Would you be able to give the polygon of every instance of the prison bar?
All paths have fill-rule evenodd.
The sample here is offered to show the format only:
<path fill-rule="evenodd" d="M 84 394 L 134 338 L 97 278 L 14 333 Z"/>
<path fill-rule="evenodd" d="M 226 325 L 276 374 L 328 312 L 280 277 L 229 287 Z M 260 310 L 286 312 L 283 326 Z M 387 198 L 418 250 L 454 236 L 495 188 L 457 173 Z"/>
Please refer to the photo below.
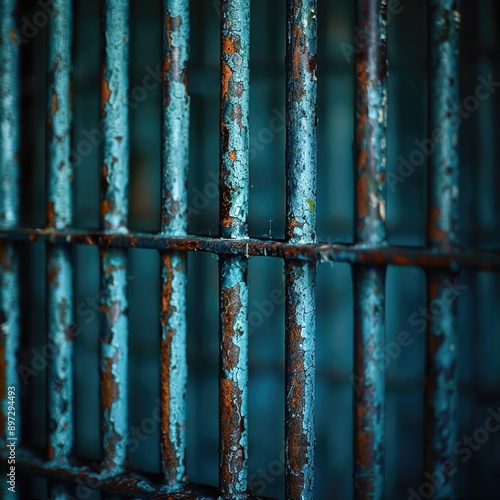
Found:
<path fill-rule="evenodd" d="M 127 232 L 129 159 L 128 96 L 128 50 L 129 36 L 128 23 L 129 9 L 128 0 L 106 0 L 103 5 L 104 59 L 102 70 L 102 107 L 104 140 L 103 145 L 101 223 L 103 231 Z M 100 293 L 101 331 L 100 356 L 102 432 L 102 466 L 108 474 L 117 474 L 123 470 L 126 462 L 126 443 L 128 427 L 128 415 L 127 396 L 128 390 L 127 373 L 128 339 L 127 264 L 127 250 L 100 248 L 101 287 L 104 293 Z"/>
<path fill-rule="evenodd" d="M 316 187 L 317 165 L 316 111 L 317 89 L 316 67 L 317 57 L 317 0 L 288 0 L 286 10 L 286 26 L 287 32 L 286 61 L 286 239 L 293 244 L 316 243 Z M 314 498 L 315 476 L 315 443 L 314 420 L 315 383 L 315 331 L 316 311 L 315 296 L 316 264 L 312 262 L 299 262 L 285 261 L 285 278 L 285 497 L 292 499 Z"/>
<path fill-rule="evenodd" d="M 220 353 L 219 394 L 219 488 L 223 498 L 243 498 L 247 491 L 248 437 L 247 397 L 248 373 L 248 332 L 247 311 L 248 301 L 247 268 L 248 262 L 246 256 L 221 256 L 219 262 Z M 220 117 L 220 235 L 224 238 L 235 239 L 248 237 L 247 217 L 248 213 L 249 169 L 249 91 L 250 11 L 250 0 L 221 0 L 221 84 Z"/>
<path fill-rule="evenodd" d="M 429 101 L 428 118 L 428 133 L 435 145 L 434 151 L 429 155 L 427 241 L 429 246 L 435 248 L 454 248 L 458 243 L 458 185 L 459 159 L 458 155 L 459 93 L 458 57 L 460 14 L 457 1 L 447 0 L 428 0 L 428 25 L 429 29 L 428 52 L 429 69 L 428 88 Z M 450 296 L 447 283 L 456 283 L 457 274 L 450 272 L 427 272 L 427 295 L 428 307 L 426 345 L 425 426 L 425 452 L 424 471 L 440 478 L 432 498 L 456 498 L 458 476 L 448 473 L 456 458 L 453 448 L 458 439 L 457 303 L 456 296 Z"/>
<path fill-rule="evenodd" d="M 162 213 L 161 234 L 166 235 L 185 235 L 187 231 L 187 189 L 189 126 L 189 99 L 187 86 L 189 47 L 189 0 L 163 0 L 163 71 L 162 102 L 163 115 L 162 126 Z M 160 256 L 161 278 L 161 420 L 160 428 L 161 438 L 161 469 L 166 484 L 175 489 L 186 481 L 185 459 L 187 363 L 186 330 L 187 256 L 182 252 L 162 252 Z"/>
<path fill-rule="evenodd" d="M 355 67 L 355 125 L 354 138 L 355 158 L 356 242 L 365 246 L 386 246 L 386 226 L 385 222 L 386 186 L 387 70 L 387 4 L 385 0 L 357 0 L 355 6 L 356 29 L 360 36 L 360 50 L 356 52 Z M 353 270 L 354 316 L 354 365 L 353 369 L 354 407 L 353 431 L 354 435 L 354 497 L 358 499 L 382 499 L 384 494 L 385 438 L 385 366 L 379 362 L 385 349 L 385 266 L 355 266 Z"/>
<path fill-rule="evenodd" d="M 20 37 L 16 22 L 16 0 L 2 0 L 1 4 L 3 15 L 1 19 L 0 72 L 0 135 L 2 143 L 0 150 L 0 228 L 8 231 L 19 224 L 19 192 L 18 188 L 19 170 L 19 150 L 20 130 L 19 107 L 19 55 Z M 18 257 L 15 243 L 4 240 L 0 246 L 0 394 L 1 401 L 0 416 L 0 443 L 3 457 L 7 451 L 6 445 L 14 442 L 17 446 L 20 442 L 20 392 L 15 393 L 16 415 L 16 434 L 9 432 L 9 388 L 19 388 L 18 380 L 16 352 L 19 345 L 19 276 Z M 5 481 L 0 490 L 7 496 L 7 485 Z"/>
<path fill-rule="evenodd" d="M 71 0 L 55 0 L 53 4 L 54 14 L 49 16 L 48 31 L 47 106 L 47 163 L 48 173 L 46 219 L 47 229 L 65 229 L 71 226 L 73 212 L 72 201 L 72 182 L 73 172 L 70 156 L 72 118 L 70 96 L 71 73 L 72 15 Z M 73 316 L 72 283 L 72 268 L 70 258 L 70 249 L 66 246 L 47 244 L 47 343 L 55 352 L 55 356 L 49 360 L 47 370 L 48 450 L 48 460 L 65 461 L 73 450 L 73 407 L 72 338 L 67 333 L 71 325 Z"/>

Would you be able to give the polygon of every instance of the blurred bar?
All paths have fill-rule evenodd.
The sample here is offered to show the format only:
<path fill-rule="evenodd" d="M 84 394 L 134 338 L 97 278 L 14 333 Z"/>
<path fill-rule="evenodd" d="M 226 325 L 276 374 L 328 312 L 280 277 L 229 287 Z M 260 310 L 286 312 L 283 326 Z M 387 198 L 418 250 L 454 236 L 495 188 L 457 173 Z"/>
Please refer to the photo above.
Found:
<path fill-rule="evenodd" d="M 387 5 L 385 0 L 356 0 L 355 13 L 356 32 L 355 87 L 355 167 L 356 244 L 363 247 L 387 245 L 385 221 L 386 189 L 387 70 Z M 384 495 L 385 438 L 385 367 L 383 361 L 383 354 L 385 347 L 385 267 L 357 266 L 353 270 L 354 310 L 354 368 L 353 372 L 354 404 L 354 497 L 358 499 L 382 499 Z"/>
<path fill-rule="evenodd" d="M 317 163 L 316 112 L 317 88 L 316 68 L 317 50 L 317 0 L 287 0 L 286 95 L 286 145 L 287 207 L 286 240 L 292 244 L 316 243 L 316 185 Z M 316 263 L 300 263 L 288 260 L 285 264 L 285 362 L 286 366 L 285 409 L 285 497 L 291 499 L 314 498 L 315 447 L 314 416 L 315 384 L 315 291 Z"/>
<path fill-rule="evenodd" d="M 221 81 L 220 138 L 220 237 L 234 239 L 248 237 L 247 217 L 248 213 L 249 167 L 249 73 L 250 29 L 250 0 L 221 0 Z M 248 436 L 247 401 L 248 367 L 248 332 L 247 313 L 248 299 L 247 276 L 247 257 L 224 256 L 219 259 L 220 351 L 219 402 L 220 406 L 219 425 L 220 434 L 219 451 L 220 462 L 219 473 L 220 494 L 224 498 L 243 498 L 247 489 Z"/>
<path fill-rule="evenodd" d="M 129 34 L 128 23 L 129 9 L 128 0 L 105 0 L 104 5 L 104 58 L 102 80 L 102 104 L 104 143 L 102 174 L 101 222 L 103 231 L 123 233 L 127 232 L 129 161 L 128 94 L 128 52 Z M 101 338 L 101 392 L 103 465 L 109 475 L 119 473 L 124 469 L 126 459 L 126 445 L 128 425 L 128 410 L 127 406 L 128 390 L 127 374 L 128 354 L 127 250 L 100 248 L 101 274 L 100 309 L 102 313 Z"/>
<path fill-rule="evenodd" d="M 429 105 L 428 118 L 428 137 L 432 139 L 433 149 L 429 155 L 427 243 L 434 248 L 452 248 L 458 244 L 458 184 L 459 162 L 458 154 L 459 94 L 458 54 L 460 14 L 455 0 L 428 0 L 428 27 L 429 31 L 428 52 L 429 67 L 428 86 Z M 426 445 L 424 471 L 439 479 L 432 498 L 456 498 L 458 476 L 448 473 L 457 457 L 452 449 L 458 438 L 457 307 L 457 274 L 441 272 L 427 272 L 427 298 L 428 304 L 427 329 L 425 409 L 425 441 Z"/>
<path fill-rule="evenodd" d="M 70 92 L 72 63 L 71 53 L 72 37 L 72 0 L 55 0 L 48 25 L 47 119 L 47 144 L 46 148 L 48 176 L 47 191 L 47 229 L 67 229 L 72 223 L 73 208 L 72 189 L 73 168 L 70 159 L 72 113 Z M 48 361 L 47 377 L 48 439 L 48 460 L 63 461 L 69 457 L 73 446 L 73 378 L 72 365 L 73 343 L 72 338 L 69 334 L 73 316 L 73 286 L 70 248 L 64 246 L 47 244 L 47 334 L 48 344 L 56 355 Z"/>
<path fill-rule="evenodd" d="M 0 138 L 1 142 L 0 155 L 0 228 L 6 230 L 16 227 L 19 222 L 19 142 L 20 138 L 19 95 L 20 88 L 19 73 L 19 55 L 20 37 L 16 21 L 16 0 L 1 0 L 0 6 L 2 10 L 0 38 Z M 13 442 L 7 438 L 17 438 L 16 444 L 20 444 L 21 421 L 20 416 L 21 390 L 16 369 L 17 365 L 16 356 L 19 344 L 19 289 L 18 258 L 14 243 L 2 242 L 0 246 L 0 394 L 1 401 L 0 420 L 0 444 L 3 454 L 6 450 L 6 444 Z M 15 418 L 16 430 L 14 434 L 9 431 L 9 405 L 8 390 L 15 386 Z M 5 491 L 8 483 L 5 481 Z"/>
<path fill-rule="evenodd" d="M 189 0 L 163 0 L 163 111 L 162 134 L 162 235 L 185 236 L 187 231 L 187 189 L 189 130 L 188 63 L 189 53 Z M 161 465 L 164 481 L 173 488 L 187 480 L 185 467 L 187 360 L 186 328 L 187 258 L 185 253 L 175 252 L 161 252 L 161 260 Z"/>

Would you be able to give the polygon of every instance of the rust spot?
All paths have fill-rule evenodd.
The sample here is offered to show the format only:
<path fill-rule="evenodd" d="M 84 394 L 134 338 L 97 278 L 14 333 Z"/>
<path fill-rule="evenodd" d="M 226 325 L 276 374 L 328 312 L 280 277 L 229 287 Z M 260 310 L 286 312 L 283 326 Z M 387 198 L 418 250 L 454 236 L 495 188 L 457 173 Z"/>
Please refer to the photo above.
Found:
<path fill-rule="evenodd" d="M 59 106 L 58 105 L 58 97 L 56 92 L 54 90 L 52 93 L 52 94 L 51 115 L 53 116 L 57 111 Z"/>
<path fill-rule="evenodd" d="M 100 306 L 100 308 L 101 312 L 105 313 L 107 317 L 109 327 L 112 327 L 121 313 L 120 306 L 120 302 L 118 301 L 113 301 L 110 306 L 104 305 L 104 304 Z"/>
<path fill-rule="evenodd" d="M 60 267 L 56 264 L 51 264 L 48 269 L 47 276 L 48 282 L 50 285 L 57 286 L 58 284 L 58 278 L 60 270 Z"/>
<path fill-rule="evenodd" d="M 240 285 L 236 285 L 228 289 L 224 290 L 222 300 L 222 306 L 224 314 L 222 345 L 222 349 L 224 354 L 223 363 L 224 370 L 230 371 L 237 367 L 239 360 L 239 347 L 233 343 L 233 336 L 236 332 L 235 328 L 237 315 L 240 311 L 242 307 L 240 296 Z"/>
<path fill-rule="evenodd" d="M 16 32 L 12 29 L 8 33 L 12 44 L 15 45 L 17 44 L 17 36 Z"/>
<path fill-rule="evenodd" d="M 440 213 L 439 207 L 434 207 L 429 211 L 428 222 L 428 228 L 430 239 L 441 244 L 446 244 L 448 241 L 448 237 L 446 231 L 442 230 L 439 223 Z"/>
<path fill-rule="evenodd" d="M 56 213 L 54 207 L 54 203 L 53 201 L 49 201 L 46 206 L 46 214 L 47 226 L 51 227 L 54 226 L 55 219 L 56 217 Z"/>
<path fill-rule="evenodd" d="M 105 68 L 103 64 L 102 69 L 102 76 L 101 97 L 101 111 L 103 116 L 105 113 L 105 106 L 108 101 L 109 101 L 111 94 L 111 90 L 110 90 L 108 81 L 105 78 Z"/>
<path fill-rule="evenodd" d="M 112 369 L 114 364 L 118 361 L 119 354 L 117 350 L 112 359 L 104 358 L 103 360 L 105 367 L 104 371 L 101 374 L 101 398 L 103 406 L 106 409 L 111 410 L 112 404 L 118 399 L 119 395 L 118 389 L 118 385 L 115 381 Z"/>
<path fill-rule="evenodd" d="M 221 65 L 221 80 L 222 96 L 222 100 L 225 100 L 229 93 L 229 83 L 232 77 L 232 71 L 225 59 L 223 59 Z"/>
<path fill-rule="evenodd" d="M 236 159 L 236 152 L 237 151 L 233 150 L 232 151 L 228 153 L 228 156 L 230 160 L 234 162 Z"/>
<path fill-rule="evenodd" d="M 49 444 L 48 447 L 47 452 L 48 460 L 52 460 L 54 458 L 55 452 L 54 447 Z"/>
<path fill-rule="evenodd" d="M 221 48 L 223 53 L 229 55 L 227 56 L 232 56 L 234 53 L 239 51 L 239 40 L 234 40 L 230 37 L 222 36 L 221 41 Z M 236 48 L 235 46 L 235 41 L 237 46 Z"/>
<path fill-rule="evenodd" d="M 308 71 L 311 73 L 315 71 L 317 62 L 317 56 L 315 55 L 309 59 L 309 62 Z"/>

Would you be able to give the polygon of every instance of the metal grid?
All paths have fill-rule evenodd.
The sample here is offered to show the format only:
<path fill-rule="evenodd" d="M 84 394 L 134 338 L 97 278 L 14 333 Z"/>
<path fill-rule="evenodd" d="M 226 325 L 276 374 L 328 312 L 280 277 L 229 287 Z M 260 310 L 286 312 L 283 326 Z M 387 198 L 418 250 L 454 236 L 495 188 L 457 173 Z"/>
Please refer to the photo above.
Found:
<path fill-rule="evenodd" d="M 187 78 L 189 51 L 189 13 L 187 0 L 164 0 L 163 17 L 162 217 L 160 234 L 131 234 L 127 228 L 129 140 L 126 99 L 128 91 L 128 0 L 103 1 L 102 113 L 104 130 L 100 232 L 82 232 L 72 227 L 71 90 L 72 1 L 54 0 L 49 25 L 47 116 L 47 221 L 45 229 L 19 228 L 19 49 L 14 0 L 2 0 L 0 109 L 2 128 L 1 171 L 1 309 L 4 315 L 1 330 L 1 414 L 2 441 L 6 433 L 7 387 L 17 384 L 16 353 L 19 342 L 19 278 L 17 256 L 18 241 L 47 243 L 48 339 L 60 352 L 48 365 L 48 439 L 45 457 L 21 447 L 17 452 L 21 470 L 51 478 L 51 498 L 64 498 L 77 478 L 91 479 L 104 491 L 129 496 L 152 495 L 158 498 L 247 498 L 247 411 L 248 291 L 246 271 L 250 256 L 276 257 L 284 260 L 286 303 L 285 498 L 314 498 L 315 275 L 318 262 L 347 262 L 353 267 L 355 312 L 354 335 L 354 489 L 356 498 L 384 498 L 385 373 L 374 366 L 374 352 L 385 346 L 384 306 L 386 265 L 417 266 L 426 269 L 428 302 L 441 295 L 444 279 L 452 281 L 461 268 L 500 271 L 500 253 L 459 249 L 457 238 L 458 166 L 458 33 L 460 16 L 454 0 L 428 0 L 429 58 L 429 131 L 441 130 L 442 135 L 429 159 L 427 248 L 389 247 L 386 236 L 387 1 L 383 0 L 356 0 L 356 29 L 365 38 L 356 56 L 354 149 L 355 153 L 356 228 L 354 245 L 320 244 L 316 236 L 316 61 L 317 27 L 316 0 L 287 0 L 286 172 L 287 176 L 286 237 L 284 241 L 248 238 L 249 140 L 249 80 L 250 0 L 221 0 L 220 203 L 220 238 L 187 235 L 187 183 L 189 128 L 189 100 Z M 187 483 L 185 465 L 185 439 L 187 367 L 186 350 L 186 252 L 209 252 L 219 256 L 220 352 L 220 461 L 218 490 Z M 161 476 L 149 479 L 126 468 L 127 402 L 127 248 L 146 248 L 161 254 Z M 72 300 L 72 271 L 68 250 L 75 244 L 99 246 L 103 289 L 100 364 L 101 380 L 102 460 L 98 471 L 73 459 Z M 456 305 L 455 301 L 428 327 L 426 367 L 426 471 L 443 473 L 457 437 Z M 452 499 L 457 494 L 457 477 L 447 476 L 436 495 Z"/>

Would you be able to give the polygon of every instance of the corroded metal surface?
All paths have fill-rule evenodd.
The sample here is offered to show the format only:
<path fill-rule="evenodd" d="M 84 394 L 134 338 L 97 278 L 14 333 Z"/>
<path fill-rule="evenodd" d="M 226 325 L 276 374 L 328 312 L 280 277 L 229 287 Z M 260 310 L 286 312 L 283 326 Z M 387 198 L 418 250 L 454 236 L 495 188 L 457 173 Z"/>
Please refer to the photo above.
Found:
<path fill-rule="evenodd" d="M 173 488 L 186 481 L 185 459 L 186 395 L 187 373 L 186 334 L 186 291 L 187 286 L 186 255 L 182 253 L 162 253 L 161 258 L 161 278 L 162 282 L 161 299 L 161 436 L 161 458 L 162 470 L 166 483 Z"/>
<path fill-rule="evenodd" d="M 285 407 L 285 462 L 286 498 L 295 499 L 314 499 L 315 443 L 314 420 L 315 385 L 315 327 L 316 315 L 315 292 L 316 264 L 312 263 L 298 263 L 287 261 L 285 265 L 285 293 L 286 345 L 285 362 L 286 366 Z"/>
<path fill-rule="evenodd" d="M 469 269 L 500 272 L 500 251 L 495 249 L 432 248 L 383 245 L 379 247 L 368 247 L 356 244 L 352 245 L 332 243 L 304 244 L 291 244 L 281 240 L 270 240 L 250 238 L 246 239 L 224 239 L 190 235 L 183 237 L 170 237 L 156 234 L 135 233 L 123 234 L 119 233 L 72 231 L 48 231 L 44 229 L 29 229 L 19 228 L 8 230 L 0 229 L 0 241 L 32 241 L 40 241 L 69 245 L 92 245 L 107 248 L 136 248 L 156 250 L 173 250 L 183 252 L 202 252 L 222 255 L 261 256 L 328 263 L 341 262 L 353 264 L 362 264 L 406 266 L 433 269 L 449 269 L 455 273 L 462 269 Z"/>
<path fill-rule="evenodd" d="M 220 121 L 220 208 L 219 221 L 221 236 L 230 240 L 248 237 L 249 146 L 249 92 L 250 0 L 221 0 L 221 84 Z M 247 490 L 248 439 L 247 435 L 248 335 L 247 310 L 248 302 L 247 277 L 247 257 L 221 257 L 219 265 L 220 343 L 219 407 L 219 485 L 221 497 L 230 499 L 244 497 Z"/>
<path fill-rule="evenodd" d="M 287 205 L 286 239 L 290 244 L 310 244 L 316 242 L 316 185 L 317 163 L 316 114 L 317 86 L 316 70 L 317 52 L 317 0 L 288 0 L 287 4 L 286 103 L 286 115 L 287 135 L 286 143 Z M 286 366 L 285 409 L 285 494 L 288 499 L 314 498 L 314 457 L 315 443 L 314 420 L 315 382 L 315 282 L 316 264 L 285 262 L 285 358 Z"/>
<path fill-rule="evenodd" d="M 101 223 L 103 231 L 127 232 L 129 139 L 127 99 L 128 91 L 128 45 L 129 41 L 128 18 L 129 7 L 128 0 L 105 0 L 103 18 L 104 38 L 104 60 L 102 70 L 102 104 L 104 143 L 102 174 Z M 127 380 L 128 344 L 127 252 L 121 249 L 101 249 L 100 256 L 102 292 L 100 296 L 101 326 L 101 367 L 102 455 L 104 470 L 110 474 L 116 474 L 124 468 L 126 461 L 126 443 L 128 428 Z"/>
<path fill-rule="evenodd" d="M 357 266 L 353 271 L 353 291 L 355 299 L 354 322 L 354 365 L 353 376 L 354 398 L 354 420 L 353 424 L 354 442 L 354 482 L 356 498 L 383 498 L 384 486 L 385 442 L 385 366 L 380 361 L 385 351 L 385 270 L 373 267 Z"/>
<path fill-rule="evenodd" d="M 72 224 L 73 206 L 72 185 L 73 171 L 70 159 L 71 125 L 72 120 L 70 90 L 71 81 L 72 5 L 70 0 L 55 0 L 53 4 L 53 15 L 49 16 L 48 35 L 47 114 L 47 165 L 48 171 L 46 221 L 48 231 L 66 229 Z M 73 405 L 72 338 L 67 332 L 72 323 L 73 311 L 72 269 L 69 249 L 65 246 L 59 246 L 48 244 L 47 249 L 47 343 L 55 353 L 48 362 L 47 375 L 48 439 L 48 458 L 55 460 L 65 460 L 72 451 L 73 443 Z"/>
<path fill-rule="evenodd" d="M 247 313 L 248 299 L 247 276 L 247 259 L 239 257 L 221 257 L 219 265 L 220 279 L 220 320 L 221 324 L 220 343 L 220 413 L 219 417 L 220 439 L 220 481 L 221 495 L 225 498 L 239 498 L 245 495 L 247 488 L 248 436 L 247 393 L 248 375 L 248 332 Z"/>
<path fill-rule="evenodd" d="M 386 246 L 386 140 L 387 118 L 387 0 L 357 0 L 355 8 L 356 14 L 356 29 L 359 33 L 361 50 L 356 51 L 355 68 L 355 128 L 354 132 L 356 221 L 355 240 L 361 247 Z M 374 363 L 378 352 L 385 347 L 384 303 L 385 291 L 385 267 L 355 267 L 353 271 L 354 309 L 354 363 L 353 378 L 359 382 L 354 393 L 354 497 L 360 499 L 380 499 L 384 497 L 385 430 L 385 372 L 383 366 L 374 371 Z"/>
<path fill-rule="evenodd" d="M 249 185 L 249 96 L 250 4 L 250 0 L 221 0 L 221 82 L 220 137 L 220 233 L 222 237 L 235 238 L 247 236 L 248 197 Z"/>
<path fill-rule="evenodd" d="M 427 242 L 430 247 L 452 249 L 458 244 L 458 200 L 459 182 L 458 131 L 460 122 L 458 102 L 459 94 L 458 54 L 460 17 L 459 2 L 455 0 L 429 0 L 428 7 L 429 40 L 428 45 L 429 73 L 428 88 L 429 101 L 428 122 L 428 135 L 434 138 L 439 134 L 434 150 L 429 156 Z M 449 466 L 456 458 L 453 448 L 458 439 L 458 431 L 457 310 L 456 301 L 443 301 L 446 280 L 453 283 L 456 275 L 452 273 L 427 273 L 427 290 L 428 308 L 440 306 L 440 312 L 428 318 L 426 360 L 425 439 L 426 445 L 424 471 L 442 479 L 434 492 L 434 498 L 457 498 L 458 477 L 447 473 Z"/>
<path fill-rule="evenodd" d="M 0 4 L 1 9 L 0 30 L 0 188 L 0 228 L 8 231 L 19 223 L 19 140 L 20 136 L 19 105 L 19 33 L 16 23 L 15 11 L 17 2 L 13 0 L 2 0 Z M 8 423 L 8 387 L 19 387 L 16 369 L 17 364 L 16 355 L 19 344 L 19 279 L 17 254 L 14 243 L 2 242 L 0 246 L 0 414 L 0 447 L 5 454 Z M 20 393 L 16 398 L 16 409 L 18 413 L 16 419 L 18 443 L 21 424 L 19 416 L 20 408 Z"/>
<path fill-rule="evenodd" d="M 190 483 L 183 485 L 179 491 L 171 492 L 169 487 L 165 485 L 159 476 L 135 473 L 129 473 L 112 477 L 97 472 L 94 466 L 75 461 L 69 461 L 60 464 L 48 461 L 27 449 L 18 448 L 16 464 L 20 472 L 66 481 L 70 484 L 76 485 L 74 498 L 87 498 L 95 490 L 101 490 L 126 497 L 146 499 L 175 500 L 216 499 L 220 498 L 217 488 Z M 263 497 L 245 495 L 245 499 L 267 500 Z"/>
<path fill-rule="evenodd" d="M 163 66 L 162 177 L 162 208 L 161 231 L 163 235 L 185 235 L 187 230 L 187 188 L 189 127 L 188 65 L 189 51 L 189 2 L 185 0 L 163 0 Z M 186 343 L 186 328 L 187 258 L 186 253 L 161 253 L 161 430 L 161 468 L 166 484 L 174 491 L 187 481 L 185 465 L 187 364 Z"/>

